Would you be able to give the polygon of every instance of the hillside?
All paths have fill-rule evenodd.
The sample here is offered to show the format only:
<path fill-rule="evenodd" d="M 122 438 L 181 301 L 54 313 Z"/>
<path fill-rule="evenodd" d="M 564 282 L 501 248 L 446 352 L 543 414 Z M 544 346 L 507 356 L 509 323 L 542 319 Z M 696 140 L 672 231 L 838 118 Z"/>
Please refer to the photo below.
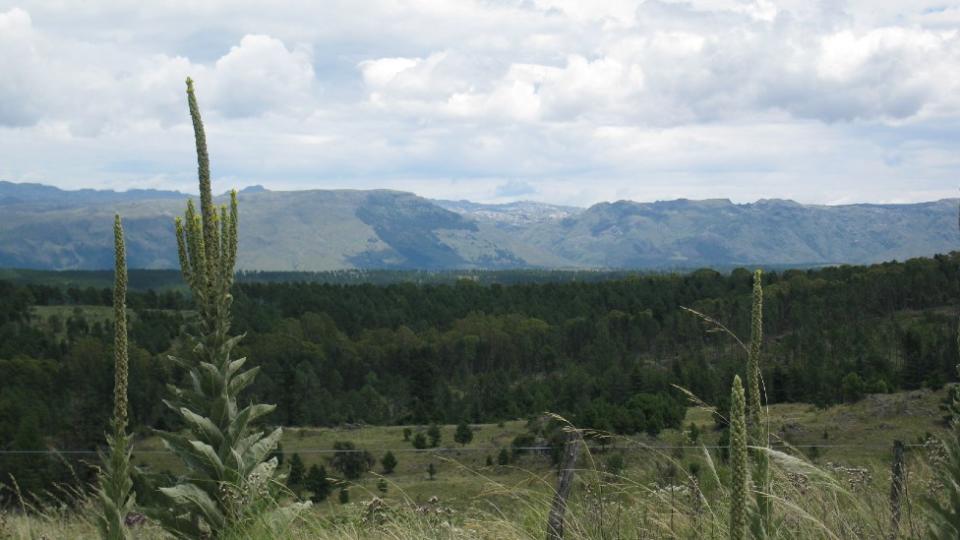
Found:
<path fill-rule="evenodd" d="M 387 269 L 630 268 L 651 269 L 759 265 L 816 266 L 843 263 L 862 264 L 948 252 L 954 248 L 956 200 L 903 205 L 874 205 L 814 206 L 779 200 L 763 200 L 747 205 L 723 200 L 601 203 L 585 209 L 529 202 L 489 205 L 460 201 L 434 201 L 399 191 L 317 190 L 278 192 L 257 188 L 241 191 L 241 226 L 240 269 L 276 271 L 322 271 L 354 268 Z M 187 195 L 170 191 L 136 190 L 121 192 L 87 190 L 63 191 L 49 186 L 0 182 L 0 209 L 7 219 L 0 223 L 0 267 L 47 269 L 104 269 L 111 265 L 110 223 L 116 211 L 125 218 L 131 267 L 161 269 L 177 266 L 172 230 L 173 217 L 180 214 Z"/>
<path fill-rule="evenodd" d="M 411 194 L 389 191 L 314 191 L 296 192 L 248 192 L 242 194 L 240 269 L 275 270 L 328 270 L 350 268 L 419 268 L 428 269 L 474 267 L 492 268 L 525 266 L 525 261 L 479 234 L 476 223 Z M 111 198 L 93 203 L 54 199 L 0 203 L 7 218 L 0 226 L 0 266 L 51 269 L 108 269 L 112 259 L 111 223 L 114 212 L 124 216 L 131 267 L 160 269 L 176 267 L 176 247 L 172 231 L 174 216 L 182 213 L 185 196 L 170 198 L 122 200 Z"/>
<path fill-rule="evenodd" d="M 955 219 L 957 202 L 948 200 L 910 205 L 874 205 L 866 204 L 835 206 L 803 205 L 785 200 L 763 200 L 750 204 L 735 204 L 726 199 L 695 201 L 681 199 L 654 203 L 619 202 L 598 204 L 577 215 L 552 223 L 540 223 L 523 232 L 523 239 L 533 245 L 551 249 L 559 256 L 587 267 L 675 267 L 772 264 L 816 265 L 846 263 L 870 263 L 949 251 L 956 246 Z"/>

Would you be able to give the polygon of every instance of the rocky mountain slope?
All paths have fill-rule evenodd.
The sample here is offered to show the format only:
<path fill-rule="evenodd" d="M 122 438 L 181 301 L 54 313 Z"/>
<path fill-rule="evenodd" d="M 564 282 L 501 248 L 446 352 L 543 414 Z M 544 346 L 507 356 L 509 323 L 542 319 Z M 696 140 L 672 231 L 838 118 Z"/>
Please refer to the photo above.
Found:
<path fill-rule="evenodd" d="M 264 270 L 325 270 L 349 268 L 418 268 L 422 269 L 555 267 L 572 268 L 681 268 L 741 265 L 817 265 L 841 263 L 867 263 L 947 252 L 956 247 L 956 200 L 903 205 L 810 206 L 782 200 L 763 200 L 750 204 L 735 204 L 725 200 L 601 203 L 585 209 L 530 202 L 489 205 L 460 201 L 433 201 L 408 193 L 385 190 L 362 191 L 346 190 L 269 191 L 258 187 L 241 191 L 241 227 L 240 268 Z M 131 267 L 172 268 L 177 265 L 172 222 L 183 210 L 187 195 L 170 191 L 136 190 L 125 192 L 85 190 L 63 191 L 49 186 L 0 182 L 0 267 L 52 269 L 108 269 L 112 263 L 112 214 L 117 211 L 125 218 Z"/>

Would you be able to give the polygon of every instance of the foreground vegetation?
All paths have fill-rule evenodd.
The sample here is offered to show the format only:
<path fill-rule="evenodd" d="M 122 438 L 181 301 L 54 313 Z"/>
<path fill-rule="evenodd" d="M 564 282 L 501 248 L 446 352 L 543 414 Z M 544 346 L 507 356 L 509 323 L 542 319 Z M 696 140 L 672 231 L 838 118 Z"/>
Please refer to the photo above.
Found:
<path fill-rule="evenodd" d="M 105 447 L 96 463 L 63 459 L 86 450 L 44 451 L 38 414 L 93 413 L 88 427 L 103 428 L 98 410 L 50 399 L 54 386 L 48 376 L 65 372 L 68 389 L 91 375 L 84 368 L 98 365 L 97 339 L 85 338 L 92 363 L 68 366 L 18 355 L 0 367 L 10 372 L 0 405 L 17 413 L 13 449 L 4 450 L 3 533 L 84 537 L 94 524 L 101 538 L 897 538 L 928 533 L 937 539 L 960 535 L 960 391 L 952 387 L 944 404 L 948 415 L 923 413 L 919 422 L 909 411 L 909 399 L 927 404 L 928 392 L 910 396 L 858 420 L 912 421 L 901 429 L 881 423 L 883 438 L 913 434 L 915 443 L 893 440 L 893 464 L 820 462 L 821 450 L 883 448 L 864 442 L 872 438 L 853 426 L 837 437 L 840 442 L 796 444 L 806 428 L 770 413 L 769 402 L 811 395 L 820 407 L 835 401 L 861 402 L 867 392 L 888 393 L 892 388 L 942 387 L 959 355 L 960 331 L 951 324 L 944 329 L 939 303 L 953 298 L 943 293 L 943 280 L 919 282 L 920 293 L 890 298 L 882 290 L 901 291 L 903 276 L 875 276 L 868 271 L 834 289 L 792 278 L 765 301 L 763 272 L 733 271 L 728 291 L 717 273 L 694 273 L 688 282 L 667 275 L 660 287 L 631 288 L 632 280 L 583 289 L 559 308 L 542 317 L 473 311 L 442 330 L 428 324 L 468 305 L 557 309 L 556 296 L 527 296 L 524 287 L 437 286 L 436 305 L 410 289 L 346 288 L 347 305 L 328 305 L 333 315 L 305 310 L 329 297 L 330 287 L 301 284 L 295 298 L 281 285 L 272 338 L 246 349 L 233 333 L 234 292 L 247 297 L 245 312 L 251 330 L 263 325 L 263 286 L 234 287 L 239 208 L 235 191 L 228 206 L 214 207 L 203 125 L 191 81 L 186 82 L 198 156 L 200 203 L 175 222 L 181 273 L 189 286 L 192 310 L 150 311 L 145 333 L 169 337 L 147 341 L 170 361 L 153 379 L 135 371 L 148 367 L 149 354 L 129 355 L 124 238 L 120 216 L 115 221 L 115 285 L 112 318 L 85 328 L 102 337 L 112 325 L 112 389 L 94 388 L 90 403 L 112 395 L 111 431 L 76 442 Z M 382 449 L 378 496 L 351 505 L 351 492 L 374 493 L 363 481 L 379 461 L 362 445 L 366 440 L 334 440 L 328 450 L 320 434 L 299 429 L 285 440 L 293 452 L 286 467 L 281 443 L 285 431 L 262 420 L 273 413 L 275 424 L 433 423 L 399 428 L 403 442 L 413 445 L 411 462 L 401 469 L 394 449 Z M 3 332 L 30 352 L 54 353 L 83 330 L 85 319 L 34 327 L 31 315 L 34 290 L 56 299 L 58 289 L 5 287 L 13 300 L 5 310 Z M 161 395 L 155 385 L 141 420 L 151 436 L 137 445 L 129 431 L 130 396 L 153 385 L 167 384 Z M 562 414 L 530 415 L 523 432 L 510 437 L 505 422 L 478 437 L 472 423 L 548 409 Z M 446 502 L 431 492 L 439 472 L 467 480 Z M 416 314 L 427 327 L 399 324 L 349 335 L 368 316 L 378 324 Z M 451 439 L 461 447 L 443 448 L 444 430 L 437 421 L 459 420 Z M 828 309 L 822 302 L 825 290 L 859 305 Z M 705 395 L 720 406 L 685 419 L 689 403 L 701 404 Z M 685 294 L 714 293 L 730 304 L 711 298 L 688 307 Z M 487 452 L 482 466 L 456 457 L 479 449 Z M 695 337 L 698 320 L 720 337 L 714 341 Z M 922 516 L 912 516 L 912 492 L 924 495 Z M 955 273 L 945 258 L 921 271 Z M 876 489 L 875 478 L 890 470 L 889 490 Z M 247 366 L 246 351 L 275 362 Z M 766 344 L 782 357 L 768 372 Z M 930 454 L 905 457 L 905 448 L 924 448 Z M 777 326 L 792 316 L 811 325 Z M 873 310 L 889 310 L 890 320 L 879 320 Z M 728 326 L 715 316 L 731 308 Z M 919 320 L 905 308 L 926 308 Z M 750 338 L 741 340 L 736 330 L 746 325 Z M 892 342 L 904 356 L 889 357 Z"/>
<path fill-rule="evenodd" d="M 424 432 L 428 426 L 373 426 L 354 428 L 288 428 L 282 441 L 285 472 L 296 453 L 307 465 L 325 465 L 332 475 L 329 452 L 336 441 L 353 441 L 358 448 L 370 451 L 379 463 L 384 449 L 392 449 L 399 460 L 395 472 L 384 475 L 380 464 L 349 485 L 350 503 L 340 504 L 336 491 L 304 513 L 287 533 L 288 538 L 542 538 L 556 474 L 549 455 L 519 454 L 507 465 L 496 465 L 498 448 L 510 449 L 513 440 L 530 432 L 527 421 L 474 425 L 474 439 L 464 446 L 454 442 L 455 425 L 442 426 L 439 449 L 417 453 L 404 437 L 404 428 Z M 855 531 L 889 530 L 890 462 L 894 438 L 916 445 L 941 432 L 943 391 L 922 390 L 893 394 L 869 395 L 855 404 L 822 408 L 807 404 L 779 404 L 769 408 L 773 439 L 791 444 L 808 462 L 773 463 L 777 507 L 787 522 L 777 538 L 864 538 Z M 691 406 L 680 429 L 669 429 L 656 436 L 615 437 L 602 451 L 594 440 L 590 459 L 582 461 L 571 501 L 569 538 L 726 538 L 726 519 L 723 495 L 729 472 L 722 448 L 723 432 L 715 428 L 713 410 Z M 85 517 L 84 502 L 77 507 L 49 503 L 24 516 L 15 505 L 5 512 L 2 532 L 13 538 L 95 538 L 97 529 Z M 919 499 L 933 488 L 928 463 L 932 445 L 907 447 L 908 497 L 904 504 L 904 537 L 919 537 L 925 521 Z M 150 437 L 137 443 L 134 463 L 156 469 L 173 469 L 179 463 L 169 454 L 161 454 L 159 441 Z M 698 508 L 690 499 L 691 475 L 705 498 Z M 137 528 L 138 538 L 165 538 L 157 528 Z M 293 487 L 282 498 L 310 497 L 308 489 Z M 690 425 L 698 426 L 698 445 L 691 440 Z M 431 461 L 438 468 L 432 481 L 427 472 Z M 385 493 L 378 488 L 380 478 L 388 479 Z M 489 455 L 494 465 L 485 465 Z"/>

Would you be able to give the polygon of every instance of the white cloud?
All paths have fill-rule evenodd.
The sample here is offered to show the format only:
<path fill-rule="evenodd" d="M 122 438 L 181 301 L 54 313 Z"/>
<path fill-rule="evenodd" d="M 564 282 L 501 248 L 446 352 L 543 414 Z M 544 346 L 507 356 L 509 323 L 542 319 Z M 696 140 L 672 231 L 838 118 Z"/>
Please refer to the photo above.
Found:
<path fill-rule="evenodd" d="M 40 115 L 40 106 L 33 94 L 40 89 L 41 82 L 30 68 L 30 64 L 36 61 L 38 54 L 32 42 L 33 32 L 31 19 L 28 12 L 15 8 L 7 12 L 0 12 L 0 53 L 0 70 L 3 74 L 0 84 L 0 125 L 16 126 L 34 123 Z"/>
<path fill-rule="evenodd" d="M 25 0 L 16 7 L 0 3 L 0 178 L 44 181 L 64 186 L 135 186 L 163 184 L 183 189 L 192 188 L 192 151 L 182 83 L 188 74 L 197 81 L 219 183 L 261 183 L 269 187 L 389 187 L 416 190 L 423 195 L 488 199 L 529 196 L 584 205 L 608 198 L 729 197 L 740 200 L 782 196 L 817 202 L 931 197 L 955 192 L 960 134 L 960 4 L 940 1 L 854 0 L 814 3 L 802 0 L 500 0 L 496 1 L 386 0 L 272 3 L 211 1 L 132 4 L 100 0 L 75 5 Z"/>
<path fill-rule="evenodd" d="M 228 53 L 216 61 L 210 76 L 214 85 L 212 105 L 227 117 L 257 116 L 266 112 L 309 114 L 313 106 L 313 89 L 315 78 L 312 63 L 312 53 L 301 47 L 290 52 L 280 40 L 265 35 L 245 35 L 239 45 L 232 47 Z"/>
<path fill-rule="evenodd" d="M 364 78 L 367 84 L 375 88 L 381 88 L 390 85 L 398 76 L 423 63 L 423 59 L 417 58 L 404 58 L 383 58 L 375 60 L 368 60 L 360 63 L 360 67 L 363 73 Z"/>

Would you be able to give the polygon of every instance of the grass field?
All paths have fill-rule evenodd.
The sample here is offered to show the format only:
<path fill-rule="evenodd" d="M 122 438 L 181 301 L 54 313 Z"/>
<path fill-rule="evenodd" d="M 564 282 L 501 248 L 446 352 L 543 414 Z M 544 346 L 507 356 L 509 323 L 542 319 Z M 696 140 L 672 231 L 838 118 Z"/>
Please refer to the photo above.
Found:
<path fill-rule="evenodd" d="M 548 456 L 524 455 L 507 466 L 485 466 L 488 455 L 495 463 L 500 448 L 509 448 L 514 437 L 526 432 L 526 421 L 517 420 L 501 424 L 475 424 L 473 441 L 463 447 L 453 442 L 454 425 L 443 426 L 440 448 L 417 451 L 403 437 L 403 428 L 408 427 L 415 433 L 426 430 L 426 426 L 369 426 L 357 428 L 285 428 L 282 446 L 287 461 L 297 452 L 308 467 L 313 464 L 325 464 L 330 475 L 336 474 L 329 466 L 334 441 L 351 441 L 360 449 L 369 451 L 377 461 L 374 469 L 351 487 L 354 500 L 368 499 L 375 495 L 385 499 L 425 501 L 434 495 L 457 509 L 467 509 L 481 503 L 494 491 L 492 484 L 551 493 L 555 474 Z M 779 404 L 770 407 L 772 441 L 791 445 L 818 464 L 832 463 L 853 467 L 868 467 L 873 470 L 877 489 L 883 488 L 895 438 L 914 445 L 941 430 L 939 405 L 946 391 L 918 390 L 904 393 L 869 395 L 857 403 L 821 409 L 807 404 Z M 711 447 L 718 444 L 720 435 L 715 429 L 711 410 L 701 407 L 690 407 L 684 425 L 697 424 L 703 434 L 697 444 L 691 442 L 685 430 L 666 430 L 655 438 L 644 435 L 614 438 L 605 449 L 594 448 L 594 456 L 600 469 L 607 456 L 618 452 L 624 456 L 624 477 L 645 483 L 658 482 L 666 462 L 672 460 L 683 466 L 704 460 L 701 445 Z M 138 443 L 134 462 L 160 470 L 178 471 L 174 456 L 164 453 L 159 439 L 149 438 Z M 379 460 L 388 449 L 399 459 L 395 472 L 387 476 L 390 486 L 386 495 L 379 493 L 375 487 L 381 471 Z M 435 479 L 430 481 L 427 469 L 431 461 L 437 469 Z M 335 504 L 323 505 L 325 511 L 336 511 Z M 911 447 L 915 456 L 919 457 L 921 449 Z"/>
<path fill-rule="evenodd" d="M 404 427 L 410 427 L 414 433 L 426 430 L 426 426 L 371 426 L 358 428 L 285 428 L 282 446 L 286 462 L 295 454 L 299 454 L 308 469 L 312 464 L 325 465 L 330 475 L 336 474 L 329 466 L 334 441 L 352 441 L 358 449 L 369 451 L 377 462 L 371 472 L 355 482 L 350 491 L 360 497 L 369 497 L 375 494 L 383 498 L 407 498 L 417 501 L 425 501 L 435 495 L 462 508 L 469 506 L 474 499 L 483 495 L 484 487 L 476 482 L 473 471 L 509 482 L 521 482 L 534 480 L 531 476 L 549 472 L 549 463 L 543 458 L 524 456 L 510 466 L 485 467 L 488 454 L 495 462 L 500 447 L 508 448 L 514 437 L 525 432 L 525 421 L 505 422 L 502 427 L 495 424 L 474 425 L 474 440 L 465 446 L 453 443 L 454 426 L 441 426 L 442 437 L 440 445 L 434 449 L 417 450 L 403 438 Z M 156 470 L 179 471 L 179 464 L 174 456 L 165 452 L 160 440 L 151 436 L 135 446 L 134 463 L 147 465 Z M 394 472 L 386 477 L 390 486 L 386 495 L 378 492 L 376 485 L 382 471 L 380 460 L 388 449 L 392 451 L 399 462 Z M 436 472 L 433 481 L 429 478 L 428 465 L 434 463 Z"/>
<path fill-rule="evenodd" d="M 488 454 L 496 463 L 497 453 L 527 428 L 524 420 L 503 423 L 475 425 L 473 441 L 465 446 L 453 443 L 454 426 L 443 426 L 440 447 L 418 452 L 403 438 L 404 427 L 423 432 L 427 426 L 369 426 L 354 428 L 286 428 L 282 442 L 286 463 L 297 452 L 307 465 L 325 464 L 330 475 L 336 474 L 329 464 L 334 441 L 350 441 L 378 460 L 372 471 L 350 486 L 351 502 L 342 506 L 335 495 L 305 511 L 289 530 L 264 529 L 239 538 L 495 538 L 541 538 L 556 476 L 548 456 L 524 455 L 506 466 L 486 466 Z M 770 407 L 770 429 L 774 443 L 789 443 L 836 479 L 819 481 L 800 492 L 787 480 L 789 469 L 777 469 L 775 488 L 784 499 L 777 538 L 869 538 L 889 523 L 890 456 L 895 438 L 912 445 L 941 430 L 939 405 L 946 391 L 919 390 L 885 395 L 869 395 L 857 403 L 821 409 L 807 404 L 778 404 Z M 645 435 L 613 438 L 604 450 L 595 447 L 581 458 L 568 517 L 571 538 L 724 538 L 726 468 L 717 449 L 706 450 L 720 441 L 709 408 L 690 407 L 682 430 L 665 430 L 656 439 Z M 96 538 L 95 528 L 82 517 L 91 513 L 53 506 L 26 515 L 16 512 L 0 515 L 0 538 Z M 909 486 L 905 528 L 909 538 L 919 533 L 923 521 L 916 498 L 929 489 L 924 447 L 909 446 L 907 456 Z M 156 470 L 179 470 L 174 457 L 164 451 L 158 439 L 149 437 L 136 444 L 134 464 Z M 381 470 L 379 460 L 389 448 L 399 460 L 385 494 L 376 489 Z M 842 473 L 832 473 L 828 463 L 870 471 L 867 484 L 848 488 Z M 604 472 L 607 459 L 615 453 L 624 456 L 624 470 L 615 477 Z M 687 482 L 696 468 L 703 499 L 691 500 Z M 685 427 L 695 423 L 702 433 L 697 444 L 691 442 Z M 140 538 L 163 538 L 161 532 L 149 526 L 138 531 Z M 437 471 L 431 481 L 426 469 L 432 461 Z M 812 479 L 818 476 L 812 467 L 803 464 Z"/>

